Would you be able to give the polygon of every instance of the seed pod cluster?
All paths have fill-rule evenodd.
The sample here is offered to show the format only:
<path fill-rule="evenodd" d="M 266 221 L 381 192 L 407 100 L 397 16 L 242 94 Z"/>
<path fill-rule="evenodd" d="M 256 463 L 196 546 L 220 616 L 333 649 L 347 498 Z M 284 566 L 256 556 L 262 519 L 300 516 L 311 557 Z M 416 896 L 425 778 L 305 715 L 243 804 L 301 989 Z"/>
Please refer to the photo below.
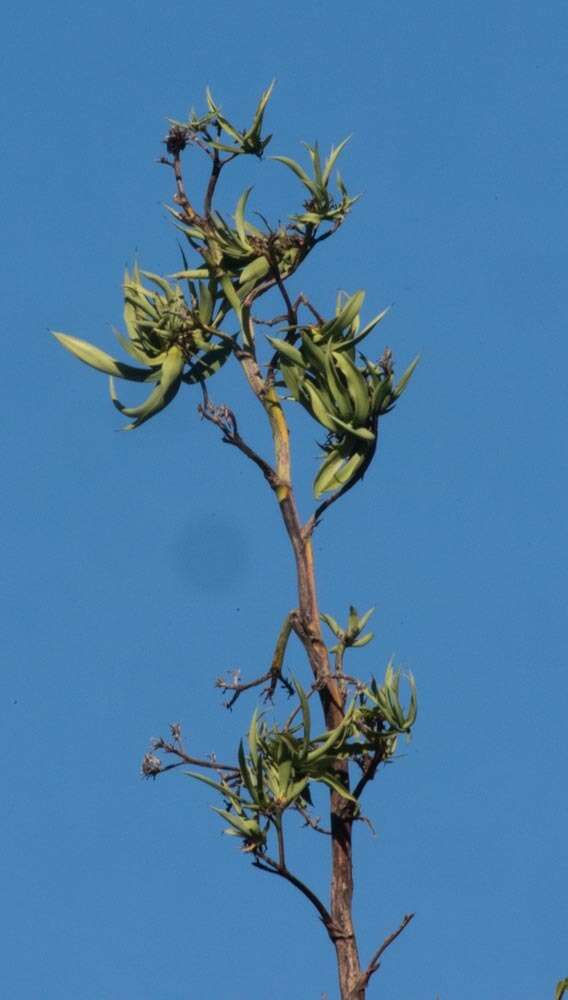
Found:
<path fill-rule="evenodd" d="M 416 717 L 416 695 L 413 677 L 409 675 L 411 698 L 406 713 L 399 699 L 400 673 L 389 663 L 382 687 L 373 680 L 371 687 L 361 689 L 347 709 L 339 725 L 316 736 L 312 734 L 309 699 L 299 682 L 294 683 L 301 722 L 281 727 L 267 724 L 255 709 L 248 731 L 246 748 L 241 741 L 238 753 L 238 775 L 216 781 L 200 772 L 187 772 L 189 776 L 207 784 L 222 796 L 225 808 L 213 808 L 229 824 L 225 831 L 228 835 L 240 837 L 246 852 L 262 853 L 271 828 L 279 829 L 286 809 L 304 810 L 313 804 L 310 788 L 312 782 L 323 784 L 350 803 L 354 816 L 359 812 L 358 802 L 337 776 L 337 761 L 353 759 L 360 761 L 380 749 L 383 761 L 394 753 L 397 736 L 403 733 L 408 736 Z"/>
<path fill-rule="evenodd" d="M 375 452 L 379 417 L 390 411 L 406 386 L 418 362 L 416 358 L 398 383 L 394 384 L 392 366 L 382 361 L 374 363 L 363 357 L 363 366 L 358 366 L 356 347 L 384 317 L 388 310 L 384 310 L 372 319 L 364 328 L 360 330 L 360 312 L 365 296 L 364 292 L 359 291 L 350 297 L 339 296 L 334 318 L 320 324 L 289 329 L 287 339 L 267 338 L 279 354 L 278 365 L 285 383 L 291 394 L 327 432 L 327 440 L 322 446 L 325 455 L 314 481 L 314 496 L 343 489 L 366 469 Z"/>
<path fill-rule="evenodd" d="M 212 211 L 206 220 L 202 219 L 189 226 L 179 226 L 189 241 L 202 241 L 200 251 L 204 264 L 196 268 L 180 270 L 174 277 L 178 279 L 197 279 L 218 280 L 228 305 L 239 317 L 243 302 L 253 289 L 266 278 L 274 265 L 282 279 L 289 277 L 300 261 L 303 244 L 302 238 L 283 225 L 268 235 L 246 220 L 245 212 L 252 188 L 247 188 L 239 198 L 234 213 L 234 229 L 218 211 Z"/>
<path fill-rule="evenodd" d="M 290 169 L 308 191 L 309 197 L 304 206 L 304 211 L 293 216 L 293 221 L 298 225 L 314 227 L 326 222 L 341 224 L 352 207 L 358 201 L 359 196 L 350 197 L 340 173 L 336 173 L 336 183 L 340 196 L 339 201 L 335 199 L 328 188 L 333 169 L 339 156 L 349 141 L 349 136 L 336 147 L 332 147 L 330 154 L 326 162 L 322 165 L 318 144 L 312 145 L 304 144 L 309 156 L 313 170 L 313 177 L 310 177 L 300 164 L 287 156 L 275 156 L 271 158 L 282 163 Z"/>
<path fill-rule="evenodd" d="M 216 328 L 222 313 L 213 318 L 217 293 L 215 282 L 189 282 L 190 299 L 189 304 L 180 287 L 155 274 L 139 270 L 136 265 L 131 274 L 126 272 L 124 280 L 124 319 L 127 337 L 115 330 L 115 336 L 126 353 L 145 367 L 141 368 L 120 361 L 86 341 L 63 333 L 54 333 L 55 338 L 68 350 L 86 364 L 110 376 L 111 399 L 118 410 L 131 419 L 125 430 L 137 428 L 168 405 L 177 394 L 182 382 L 192 384 L 203 381 L 216 372 L 228 358 L 233 346 L 232 339 Z M 143 403 L 131 407 L 123 405 L 116 395 L 115 376 L 130 381 L 155 383 L 155 387 Z M 143 284 L 143 277 L 158 289 L 152 289 Z M 213 340 L 216 335 L 220 342 Z"/>

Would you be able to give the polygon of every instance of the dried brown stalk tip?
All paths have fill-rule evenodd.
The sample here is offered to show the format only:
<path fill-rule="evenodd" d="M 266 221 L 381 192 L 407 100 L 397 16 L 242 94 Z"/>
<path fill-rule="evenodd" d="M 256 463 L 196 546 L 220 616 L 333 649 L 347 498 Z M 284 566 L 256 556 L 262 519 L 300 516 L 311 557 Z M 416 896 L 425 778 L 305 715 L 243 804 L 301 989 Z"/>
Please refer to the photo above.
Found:
<path fill-rule="evenodd" d="M 146 753 L 143 759 L 141 767 L 142 775 L 146 778 L 155 778 L 162 770 L 162 763 L 159 757 L 152 753 Z"/>
<path fill-rule="evenodd" d="M 187 129 L 179 125 L 173 125 L 164 141 L 167 149 L 170 154 L 176 156 L 186 148 L 187 142 Z"/>

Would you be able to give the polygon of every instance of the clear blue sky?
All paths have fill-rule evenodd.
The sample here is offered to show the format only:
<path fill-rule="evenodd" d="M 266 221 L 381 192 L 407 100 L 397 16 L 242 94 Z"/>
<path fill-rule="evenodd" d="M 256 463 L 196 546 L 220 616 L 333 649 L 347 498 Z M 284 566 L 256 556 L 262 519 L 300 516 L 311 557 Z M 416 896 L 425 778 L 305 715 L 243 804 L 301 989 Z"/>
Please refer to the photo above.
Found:
<path fill-rule="evenodd" d="M 417 918 L 385 958 L 370 995 L 389 1000 L 547 1000 L 568 968 L 566 742 L 566 523 L 567 13 L 561 2 L 397 3 L 290 3 L 142 4 L 125 1 L 12 7 L 4 16 L 3 99 L 4 481 L 2 740 L 3 995 L 13 1000 L 314 1000 L 337 997 L 333 953 L 311 912 L 291 888 L 251 869 L 209 808 L 209 792 L 178 775 L 145 784 L 137 771 L 149 739 L 180 719 L 194 751 L 230 753 L 253 708 L 250 700 L 225 713 L 212 681 L 230 666 L 251 674 L 266 663 L 280 619 L 293 603 L 293 571 L 274 505 L 259 476 L 197 419 L 192 391 L 135 434 L 119 434 L 104 379 L 64 354 L 47 333 L 52 327 L 111 346 L 111 325 L 121 323 L 121 270 L 138 256 L 144 266 L 167 273 L 178 267 L 175 233 L 162 206 L 172 193 L 169 173 L 155 164 L 168 117 L 183 117 L 209 84 L 224 107 L 243 121 L 271 77 L 279 81 L 268 117 L 274 152 L 301 156 L 300 140 L 319 138 L 324 148 L 353 132 L 342 170 L 352 189 L 366 194 L 339 236 L 311 260 L 297 283 L 327 312 L 339 288 L 368 290 L 368 315 L 395 304 L 373 341 L 378 354 L 387 343 L 402 366 L 420 351 L 424 361 L 396 412 L 385 420 L 379 459 L 365 482 L 332 512 L 316 536 L 323 609 L 340 617 L 347 605 L 376 606 L 377 641 L 358 655 L 360 672 L 381 672 L 391 652 L 416 674 L 420 695 L 420 721 L 408 753 L 374 783 L 366 805 L 378 836 L 357 830 L 357 913 L 365 957 L 410 909 Z M 298 189 L 279 164 L 249 164 L 256 208 L 294 210 Z M 217 389 L 261 448 L 268 442 L 243 387 L 223 373 Z M 309 834 L 293 844 L 298 867 L 325 892 L 326 842 Z M 306 420 L 295 434 L 303 509 L 307 514 L 316 436 Z M 228 209 L 248 175 L 239 168 L 223 193 Z M 290 666 L 305 677 L 298 648 Z"/>

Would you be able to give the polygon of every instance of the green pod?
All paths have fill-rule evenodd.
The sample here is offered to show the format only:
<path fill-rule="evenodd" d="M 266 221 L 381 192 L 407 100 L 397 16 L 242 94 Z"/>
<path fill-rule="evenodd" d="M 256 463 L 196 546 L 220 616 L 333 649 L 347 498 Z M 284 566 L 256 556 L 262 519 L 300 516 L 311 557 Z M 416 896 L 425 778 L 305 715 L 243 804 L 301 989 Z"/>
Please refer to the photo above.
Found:
<path fill-rule="evenodd" d="M 350 140 L 351 136 L 349 136 L 341 142 L 335 149 L 333 146 L 322 173 L 322 183 L 326 186 L 328 185 L 332 170 L 339 156 Z"/>
<path fill-rule="evenodd" d="M 393 389 L 391 376 L 378 383 L 373 391 L 371 407 L 372 405 L 372 410 L 375 415 L 382 413 L 392 400 L 392 395 Z"/>
<path fill-rule="evenodd" d="M 182 381 L 188 384 L 194 384 L 203 382 L 217 372 L 227 360 L 231 353 L 233 348 L 232 343 L 224 342 L 221 344 L 212 345 L 211 348 L 189 365 L 188 370 L 182 376 Z"/>
<path fill-rule="evenodd" d="M 324 352 L 325 360 L 325 371 L 327 386 L 334 403 L 334 410 L 341 419 L 350 423 L 354 418 L 355 410 L 351 396 L 345 384 L 336 370 L 335 360 L 333 356 L 330 343 L 329 342 Z"/>
<path fill-rule="evenodd" d="M 260 804 L 259 797 L 259 792 L 252 779 L 251 773 L 248 767 L 245 754 L 242 739 L 239 744 L 238 755 L 239 766 L 241 777 L 252 801 L 258 805 Z"/>
<path fill-rule="evenodd" d="M 177 289 L 173 286 L 164 278 L 157 274 L 143 270 L 140 272 L 142 276 L 151 281 L 159 287 L 165 295 L 167 300 L 170 301 L 176 296 Z"/>
<path fill-rule="evenodd" d="M 335 426 L 336 433 L 343 434 L 347 434 L 353 437 L 366 442 L 375 442 L 375 433 L 366 427 L 357 427 L 351 424 L 346 423 L 334 415 L 332 419 Z"/>
<path fill-rule="evenodd" d="M 393 395 L 397 398 L 402 394 L 411 378 L 420 360 L 420 355 L 417 355 L 407 369 L 394 389 Z"/>
<path fill-rule="evenodd" d="M 113 378 L 110 379 L 110 388 L 111 398 L 116 408 L 124 415 L 134 418 L 134 422 L 126 426 L 124 430 L 131 430 L 136 428 L 166 407 L 178 393 L 181 383 L 181 378 L 184 365 L 184 356 L 179 347 L 173 347 L 168 353 L 160 369 L 160 382 L 146 400 L 140 405 L 133 407 L 125 407 L 116 397 Z"/>
<path fill-rule="evenodd" d="M 280 794 L 286 796 L 292 775 L 292 762 L 289 758 L 282 761 L 278 766 L 278 782 L 280 789 Z"/>
<path fill-rule="evenodd" d="M 251 758 L 256 767 L 258 759 L 258 707 L 254 710 L 247 736 L 248 743 Z"/>
<path fill-rule="evenodd" d="M 335 431 L 336 429 L 333 417 L 326 409 L 321 397 L 312 383 L 306 378 L 302 383 L 300 390 L 302 398 L 302 401 L 313 417 L 328 430 Z"/>
<path fill-rule="evenodd" d="M 123 312 L 123 316 L 128 336 L 131 340 L 138 341 L 137 320 L 136 310 L 131 301 L 125 300 Z"/>
<path fill-rule="evenodd" d="M 383 310 L 376 316 L 361 330 L 355 336 L 335 342 L 333 348 L 335 352 L 346 351 L 352 351 L 354 347 L 365 339 L 373 330 L 387 315 L 390 311 L 390 306 Z"/>
<path fill-rule="evenodd" d="M 235 829 L 239 835 L 246 839 L 263 839 L 260 828 L 256 820 L 250 820 L 242 819 L 240 816 L 218 807 L 213 807 L 213 810 L 219 815 Z"/>
<path fill-rule="evenodd" d="M 214 304 L 214 300 L 211 288 L 212 282 L 206 283 L 199 281 L 199 297 L 198 314 L 201 321 L 204 325 L 210 324 L 212 316 Z"/>
<path fill-rule="evenodd" d="M 124 351 L 140 363 L 150 366 L 155 365 L 159 365 L 163 356 L 165 356 L 165 352 L 161 355 L 155 356 L 151 355 L 144 350 L 138 340 L 133 341 L 129 338 L 125 337 L 118 330 L 113 329 L 114 335 Z"/>
<path fill-rule="evenodd" d="M 236 228 L 241 244 L 246 250 L 250 252 L 252 248 L 248 240 L 245 225 L 245 212 L 248 199 L 253 188 L 249 186 L 240 197 L 237 204 L 234 217 Z"/>
<path fill-rule="evenodd" d="M 338 484 L 336 476 L 344 462 L 344 457 L 338 449 L 332 449 L 329 454 L 320 467 L 314 481 L 313 487 L 314 497 L 319 498 L 325 493 L 334 490 Z"/>
<path fill-rule="evenodd" d="M 282 163 L 288 167 L 308 189 L 313 196 L 317 195 L 317 186 L 299 164 L 290 158 L 283 156 L 272 156 L 271 159 Z"/>
<path fill-rule="evenodd" d="M 283 377 L 285 383 L 293 399 L 297 401 L 301 401 L 302 391 L 302 387 L 305 380 L 304 371 L 303 367 L 301 367 L 281 356 L 279 363 L 279 369 Z"/>
<path fill-rule="evenodd" d="M 197 268 L 193 269 L 186 269 L 175 273 L 173 276 L 176 280 L 180 280 L 185 279 L 189 280 L 206 279 L 210 277 L 210 273 L 208 268 Z"/>
<path fill-rule="evenodd" d="M 350 457 L 336 474 L 335 478 L 338 486 L 342 487 L 348 483 L 359 470 L 363 464 L 367 456 L 367 450 L 356 452 Z"/>
<path fill-rule="evenodd" d="M 249 282 L 255 283 L 263 278 L 267 274 L 270 269 L 270 265 L 267 259 L 263 256 L 256 258 L 244 267 L 239 276 L 239 283 L 242 285 Z"/>
<path fill-rule="evenodd" d="M 344 632 L 337 620 L 330 615 L 326 613 L 320 613 L 320 617 L 323 622 L 327 624 L 330 629 L 337 638 L 342 639 L 344 636 Z"/>
<path fill-rule="evenodd" d="M 239 319 L 241 315 L 242 304 L 228 275 L 224 274 L 220 279 L 222 289 L 228 303 L 233 309 Z"/>
<path fill-rule="evenodd" d="M 372 607 L 358 619 L 357 627 L 360 633 L 363 630 L 373 614 L 375 610 L 375 607 Z"/>
<path fill-rule="evenodd" d="M 113 358 L 105 352 L 86 341 L 63 333 L 54 332 L 53 335 L 57 341 L 73 355 L 91 367 L 106 374 L 131 381 L 142 382 L 156 382 L 160 377 L 160 372 L 139 369 L 119 361 Z"/>
<path fill-rule="evenodd" d="M 306 363 L 300 351 L 293 345 L 287 341 L 282 340 L 278 338 L 267 337 L 268 342 L 278 351 L 281 358 L 283 357 L 302 369 L 306 369 Z"/>
<path fill-rule="evenodd" d="M 253 119 L 251 127 L 246 133 L 244 137 L 247 142 L 254 144 L 259 142 L 265 110 L 274 88 L 275 84 L 274 79 L 269 86 L 262 94 Z"/>
<path fill-rule="evenodd" d="M 366 425 L 370 415 L 371 403 L 367 381 L 361 372 L 346 354 L 337 353 L 334 357 L 334 361 L 344 377 L 349 395 L 353 404 L 353 423 L 358 426 Z"/>
<path fill-rule="evenodd" d="M 351 643 L 352 648 L 359 648 L 363 647 L 369 643 L 374 637 L 374 632 L 369 632 L 359 638 L 355 640 Z"/>
<path fill-rule="evenodd" d="M 335 776 L 328 772 L 314 779 L 325 784 L 343 798 L 357 805 L 357 810 L 354 812 L 358 812 L 359 807 L 357 801 L 354 797 L 341 783 Z"/>
<path fill-rule="evenodd" d="M 324 349 L 316 344 L 310 334 L 307 330 L 301 330 L 302 340 L 302 350 L 307 359 L 311 364 L 315 371 L 325 374 L 326 368 L 326 355 Z"/>
<path fill-rule="evenodd" d="M 344 329 L 349 328 L 353 321 L 360 311 L 365 298 L 365 292 L 360 290 L 350 297 L 343 308 L 338 313 L 334 319 L 327 322 L 322 328 L 322 332 L 327 339 L 334 339 L 338 337 Z"/>
<path fill-rule="evenodd" d="M 289 807 L 296 800 L 303 795 L 309 783 L 310 779 L 309 777 L 305 777 L 294 783 L 289 787 L 287 796 L 286 807 Z"/>
<path fill-rule="evenodd" d="M 238 796 L 232 791 L 228 785 L 219 783 L 205 775 L 198 772 L 185 771 L 185 775 L 201 782 L 211 787 L 221 794 L 226 799 L 238 803 Z"/>
<path fill-rule="evenodd" d="M 147 295 L 154 295 L 146 290 L 144 295 L 141 294 L 138 286 L 131 284 L 125 284 L 123 289 L 125 301 L 133 306 L 137 323 L 138 321 L 138 312 L 144 313 L 151 322 L 156 323 L 158 319 L 158 312 L 153 302 L 148 301 Z"/>

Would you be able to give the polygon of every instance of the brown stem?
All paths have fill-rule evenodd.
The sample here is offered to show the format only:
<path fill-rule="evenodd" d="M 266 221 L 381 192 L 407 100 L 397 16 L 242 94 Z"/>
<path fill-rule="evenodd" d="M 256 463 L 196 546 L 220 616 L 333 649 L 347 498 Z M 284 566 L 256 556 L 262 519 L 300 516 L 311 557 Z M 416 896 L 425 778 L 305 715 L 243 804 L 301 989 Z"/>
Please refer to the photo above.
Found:
<path fill-rule="evenodd" d="M 290 612 L 285 619 L 278 637 L 270 667 L 263 675 L 249 682 L 240 682 L 237 678 L 230 682 L 219 678 L 215 685 L 224 690 L 229 690 L 233 693 L 226 705 L 231 709 L 241 694 L 268 681 L 270 682 L 268 687 L 264 693 L 266 700 L 272 700 L 279 680 L 291 696 L 294 692 L 294 688 L 287 679 L 283 677 L 282 671 L 285 653 L 292 627 L 291 622 L 294 612 Z"/>
<path fill-rule="evenodd" d="M 193 208 L 186 193 L 182 171 L 180 151 L 175 151 L 173 158 L 173 164 L 176 186 L 176 194 L 173 199 L 176 204 L 182 208 L 185 221 L 191 224 L 200 220 L 200 218 Z"/>
<path fill-rule="evenodd" d="M 372 975 L 377 971 L 380 966 L 380 959 L 389 946 L 393 943 L 404 930 L 414 917 L 415 913 L 405 915 L 399 927 L 387 937 L 373 955 L 366 969 L 362 974 L 352 993 L 346 1000 L 359 1000 L 360 997 L 364 998 L 366 987 Z"/>
<path fill-rule="evenodd" d="M 228 691 L 232 692 L 229 700 L 224 703 L 227 708 L 231 709 L 241 695 L 245 692 L 259 686 L 273 678 L 270 670 L 254 680 L 247 682 L 239 682 L 238 680 L 226 681 L 221 677 L 216 680 L 215 686 L 224 691 Z"/>
<path fill-rule="evenodd" d="M 319 817 L 311 817 L 308 812 L 300 806 L 296 804 L 295 809 L 301 815 L 304 821 L 304 825 L 325 836 L 331 836 L 331 831 L 321 826 L 319 821 Z"/>
<path fill-rule="evenodd" d="M 344 699 L 331 669 L 327 650 L 322 636 L 316 586 L 311 535 L 304 530 L 299 518 L 292 487 L 290 486 L 279 497 L 281 512 L 294 554 L 296 563 L 298 592 L 298 617 L 295 630 L 303 643 L 316 682 L 321 683 L 320 697 L 327 729 L 334 729 L 342 722 Z M 331 905 L 331 918 L 334 930 L 333 941 L 336 951 L 340 988 L 342 1000 L 347 1000 L 360 976 L 360 965 L 352 915 L 353 882 L 352 833 L 353 820 L 351 812 L 345 809 L 345 800 L 336 792 L 332 792 L 330 805 L 332 850 Z M 284 452 L 287 457 L 287 471 L 279 467 L 279 473 L 289 480 L 288 430 L 276 392 L 272 389 L 274 401 L 269 412 L 275 443 L 277 458 Z M 345 787 L 349 787 L 348 762 L 341 762 L 337 768 L 337 776 Z"/>
<path fill-rule="evenodd" d="M 353 796 L 357 799 L 359 799 L 367 784 L 374 779 L 377 769 L 385 757 L 384 749 L 381 748 L 375 752 L 372 758 L 368 759 L 364 766 L 364 771 L 362 776 L 353 791 Z"/>
<path fill-rule="evenodd" d="M 259 854 L 253 864 L 253 865 L 261 870 L 278 875 L 292 884 L 310 901 L 317 911 L 324 925 L 331 937 L 333 925 L 331 915 L 317 895 L 311 889 L 284 866 L 279 863 L 265 854 Z"/>
<path fill-rule="evenodd" d="M 202 417 L 220 428 L 223 434 L 223 442 L 233 445 L 255 464 L 259 467 L 272 489 L 276 490 L 279 484 L 277 475 L 273 468 L 247 444 L 239 434 L 235 415 L 227 405 L 216 405 L 211 402 L 206 391 L 203 386 L 204 402 L 198 406 L 198 411 Z"/>
<path fill-rule="evenodd" d="M 214 149 L 213 154 L 212 168 L 207 187 L 204 202 L 204 214 L 207 219 L 211 212 L 214 194 L 223 164 L 220 158 L 218 149 Z"/>
<path fill-rule="evenodd" d="M 175 765 L 167 765 L 162 768 L 164 771 L 183 764 L 188 764 L 218 771 L 224 771 L 237 774 L 240 773 L 240 768 L 236 766 L 223 764 L 216 761 L 198 758 L 188 755 L 182 747 L 175 743 L 166 741 L 160 738 L 153 741 L 153 750 L 161 750 L 166 753 L 173 754 L 179 758 L 179 764 Z"/>
<path fill-rule="evenodd" d="M 288 429 L 277 390 L 263 379 L 250 349 L 237 354 L 251 388 L 268 415 L 274 442 L 278 486 L 274 489 L 294 555 L 297 575 L 298 609 L 291 625 L 302 642 L 317 685 L 327 729 L 335 729 L 343 719 L 344 698 L 330 665 L 327 649 L 322 636 L 316 586 L 311 534 L 314 526 L 314 519 L 305 526 L 301 523 L 291 483 L 291 461 Z M 335 947 L 341 996 L 342 1000 L 352 997 L 354 988 L 362 977 L 352 915 L 353 880 L 352 839 L 353 816 L 343 797 L 336 792 L 331 792 L 330 806 L 331 848 L 331 884 L 330 903 L 329 924 L 321 913 L 321 903 L 312 901 L 322 916 Z M 254 345 L 254 330 L 250 309 L 253 301 L 244 303 L 241 316 L 246 342 Z M 307 895 L 306 888 L 277 864 L 264 857 L 265 866 L 281 875 Z M 349 788 L 348 762 L 338 762 L 336 774 L 345 787 Z M 358 996 L 364 997 L 364 989 Z"/>

